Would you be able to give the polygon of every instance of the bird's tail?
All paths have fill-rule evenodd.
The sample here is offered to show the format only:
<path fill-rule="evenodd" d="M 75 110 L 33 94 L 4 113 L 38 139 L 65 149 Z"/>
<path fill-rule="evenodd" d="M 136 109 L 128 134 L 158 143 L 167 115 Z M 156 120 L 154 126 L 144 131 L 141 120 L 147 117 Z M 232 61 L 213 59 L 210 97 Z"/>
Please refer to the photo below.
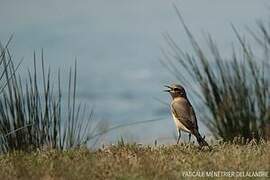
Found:
<path fill-rule="evenodd" d="M 201 147 L 206 146 L 208 146 L 210 148 L 209 144 L 205 141 L 205 139 L 201 136 L 199 132 L 198 131 L 194 134 L 196 138 L 198 143 Z"/>

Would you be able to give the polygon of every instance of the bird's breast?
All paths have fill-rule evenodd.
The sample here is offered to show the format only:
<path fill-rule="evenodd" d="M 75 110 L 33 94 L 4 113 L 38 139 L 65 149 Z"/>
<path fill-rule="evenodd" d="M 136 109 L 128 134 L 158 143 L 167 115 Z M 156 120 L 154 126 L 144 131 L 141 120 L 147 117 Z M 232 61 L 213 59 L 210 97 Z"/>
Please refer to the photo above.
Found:
<path fill-rule="evenodd" d="M 173 113 L 172 112 L 173 119 L 177 128 L 178 129 L 179 129 L 186 132 L 191 133 L 190 130 L 187 129 L 181 122 L 178 118 L 177 119 Z"/>

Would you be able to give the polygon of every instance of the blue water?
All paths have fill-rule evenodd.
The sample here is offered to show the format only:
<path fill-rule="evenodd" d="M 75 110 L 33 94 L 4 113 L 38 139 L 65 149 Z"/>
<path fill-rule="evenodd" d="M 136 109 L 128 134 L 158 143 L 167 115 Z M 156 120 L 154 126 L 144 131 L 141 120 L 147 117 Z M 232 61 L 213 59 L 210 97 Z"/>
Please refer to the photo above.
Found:
<path fill-rule="evenodd" d="M 25 57 L 21 69 L 22 74 L 31 64 L 34 50 L 38 52 L 43 48 L 45 54 L 46 64 L 50 64 L 55 71 L 60 67 L 64 74 L 69 67 L 73 65 L 75 57 L 78 61 L 78 95 L 80 100 L 94 106 L 95 110 L 95 118 L 110 126 L 129 122 L 147 120 L 161 117 L 165 117 L 164 121 L 118 129 L 103 138 L 101 142 L 111 142 L 122 136 L 131 141 L 150 143 L 157 139 L 162 142 L 174 142 L 175 128 L 167 106 L 155 100 L 157 98 L 168 103 L 170 99 L 168 95 L 162 92 L 164 84 L 177 81 L 162 65 L 159 60 L 162 56 L 161 49 L 168 50 L 168 46 L 161 33 L 167 32 L 172 35 L 183 49 L 190 50 L 186 36 L 180 24 L 172 5 L 173 2 L 180 9 L 185 20 L 191 30 L 203 45 L 203 32 L 209 32 L 217 41 L 224 54 L 228 53 L 235 38 L 230 23 L 234 24 L 242 32 L 246 25 L 253 27 L 256 19 L 268 19 L 268 0 L 228 0 L 224 1 L 208 0 L 184 0 L 180 1 L 154 0 L 138 0 L 134 1 L 126 0 L 96 0 L 82 1 L 60 0 L 56 1 L 52 0 L 43 1 L 31 0 L 22 1 L 18 0 L 0 0 L 0 38 L 2 42 L 6 41 L 12 32 L 14 37 L 10 47 L 16 60 Z M 196 98 L 187 91 L 192 103 L 196 104 Z M 203 134 L 209 134 L 205 127 L 199 122 Z M 196 112 L 200 114 L 202 107 L 196 107 Z"/>

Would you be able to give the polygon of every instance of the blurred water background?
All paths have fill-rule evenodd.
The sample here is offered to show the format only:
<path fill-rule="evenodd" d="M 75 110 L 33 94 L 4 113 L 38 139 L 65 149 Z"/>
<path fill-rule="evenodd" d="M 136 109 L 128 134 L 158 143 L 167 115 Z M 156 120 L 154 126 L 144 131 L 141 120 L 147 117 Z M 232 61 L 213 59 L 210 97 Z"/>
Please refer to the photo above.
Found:
<path fill-rule="evenodd" d="M 168 94 L 162 92 L 164 84 L 169 84 L 177 80 L 159 63 L 162 56 L 161 49 L 166 51 L 168 47 L 162 34 L 168 33 L 175 38 L 181 48 L 190 51 L 187 38 L 171 3 L 175 3 L 180 10 L 188 26 L 200 43 L 204 44 L 204 33 L 210 33 L 218 43 L 224 54 L 228 54 L 231 49 L 231 43 L 236 40 L 230 24 L 235 24 L 239 31 L 243 32 L 246 26 L 255 27 L 255 21 L 259 19 L 267 19 L 269 15 L 268 0 L 218 0 L 184 0 L 180 1 L 160 0 L 138 0 L 134 1 L 128 0 L 80 0 L 76 1 L 66 0 L 49 0 L 45 1 L 29 0 L 0 0 L 0 39 L 4 44 L 13 32 L 14 37 L 10 46 L 14 59 L 17 63 L 23 57 L 23 63 L 19 71 L 25 75 L 27 69 L 33 64 L 33 51 L 39 52 L 43 47 L 46 65 L 51 67 L 55 74 L 60 67 L 64 75 L 73 64 L 76 57 L 78 64 L 78 91 L 79 101 L 89 104 L 89 108 L 94 107 L 95 112 L 94 119 L 102 121 L 103 126 L 112 126 L 130 122 L 148 120 L 158 118 L 163 118 L 163 120 L 146 124 L 137 125 L 113 131 L 103 137 L 102 143 L 112 142 L 122 136 L 128 140 L 146 143 L 153 143 L 157 138 L 159 142 L 166 143 L 174 142 L 175 127 L 169 113 L 169 108 L 155 99 L 159 99 L 165 102 L 169 102 L 170 98 Z M 203 124 L 199 123 L 203 134 L 209 135 L 208 131 Z M 188 92 L 191 102 L 195 104 L 196 98 Z M 196 107 L 196 112 L 200 113 L 202 107 Z"/>

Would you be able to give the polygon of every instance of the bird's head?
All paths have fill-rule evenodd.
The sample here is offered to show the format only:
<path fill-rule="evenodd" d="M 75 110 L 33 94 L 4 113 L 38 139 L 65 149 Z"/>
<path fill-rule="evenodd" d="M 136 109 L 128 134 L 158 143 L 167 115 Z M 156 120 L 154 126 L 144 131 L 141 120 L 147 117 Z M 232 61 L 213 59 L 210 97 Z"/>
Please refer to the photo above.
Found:
<path fill-rule="evenodd" d="M 186 93 L 184 87 L 180 85 L 176 84 L 173 84 L 169 86 L 167 85 L 164 86 L 168 88 L 169 89 L 163 91 L 168 92 L 169 92 L 173 99 L 174 98 L 181 97 L 186 98 Z"/>

